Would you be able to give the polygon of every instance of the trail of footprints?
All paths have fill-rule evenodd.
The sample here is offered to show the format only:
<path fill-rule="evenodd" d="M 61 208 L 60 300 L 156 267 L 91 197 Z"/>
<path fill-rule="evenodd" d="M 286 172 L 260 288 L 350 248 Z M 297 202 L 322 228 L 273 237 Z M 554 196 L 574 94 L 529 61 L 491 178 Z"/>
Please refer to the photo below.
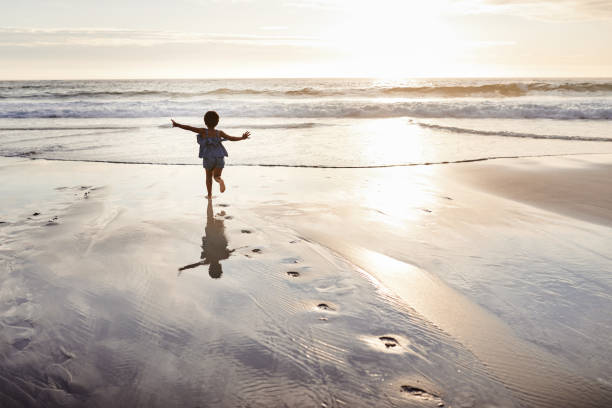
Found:
<path fill-rule="evenodd" d="M 26 348 L 32 340 L 35 330 L 35 326 L 31 316 L 31 310 L 29 297 L 25 294 L 22 296 L 16 296 L 12 298 L 3 297 L 2 307 L 0 307 L 0 326 L 2 326 L 6 339 L 16 350 L 20 351 Z"/>
<path fill-rule="evenodd" d="M 404 384 L 399 387 L 398 392 L 406 397 L 428 405 L 429 406 L 444 407 L 445 403 L 441 397 L 432 392 L 413 385 Z M 394 350 L 401 347 L 400 342 L 395 338 L 388 335 L 378 337 L 378 339 L 384 346 L 388 350 Z M 336 308 L 328 303 L 322 302 L 316 305 L 318 310 L 324 312 L 335 312 Z M 281 260 L 281 264 L 298 264 L 301 259 L 294 257 L 289 257 Z M 291 279 L 295 279 L 300 278 L 301 274 L 295 270 L 287 270 L 286 275 Z M 261 248 L 255 248 L 250 251 L 253 253 L 259 254 L 263 252 Z M 240 233 L 250 234 L 254 231 L 247 229 L 242 229 Z M 319 321 L 328 321 L 328 316 L 323 316 L 319 317 Z M 292 240 L 288 242 L 294 244 L 299 242 L 299 240 Z M 228 207 L 228 204 L 221 204 L 218 206 Z M 450 197 L 444 197 L 445 199 L 452 200 Z M 230 219 L 228 216 L 224 218 Z M 430 212 L 430 210 L 424 210 Z"/>
<path fill-rule="evenodd" d="M 37 388 L 37 398 L 41 401 L 45 401 L 52 393 L 55 397 L 60 395 L 63 401 L 72 401 L 71 406 L 76 406 L 75 403 L 83 396 L 87 394 L 87 388 L 73 381 L 73 377 L 66 364 L 76 357 L 75 353 L 70 352 L 62 345 L 55 345 L 51 348 L 47 348 L 39 342 L 32 350 L 32 344 L 36 339 L 35 335 L 41 331 L 32 313 L 35 307 L 32 296 L 19 285 L 10 291 L 5 291 L 0 303 L 0 327 L 2 327 L 4 338 L 7 342 L 5 346 L 12 347 L 12 351 L 3 348 L 3 352 L 16 355 L 18 359 L 29 359 L 34 354 L 44 355 L 40 361 L 40 365 L 29 370 L 25 369 L 24 374 L 33 379 L 32 388 Z M 46 352 L 41 352 L 41 346 Z"/>
<path fill-rule="evenodd" d="M 89 186 L 78 186 L 76 187 L 56 187 L 55 190 L 60 191 L 68 191 L 70 190 L 77 191 L 72 194 L 75 196 L 79 196 L 82 192 L 81 198 L 86 199 L 90 198 L 90 193 L 98 189 L 97 187 Z M 55 215 L 42 225 L 47 226 L 55 226 L 60 224 L 59 217 Z M 40 219 L 43 214 L 41 211 L 34 211 L 31 215 L 26 217 L 26 220 L 32 220 L 36 221 Z M 5 225 L 18 224 L 19 221 L 15 222 L 11 222 L 0 220 L 0 225 L 5 226 Z"/>
<path fill-rule="evenodd" d="M 9 299 L 3 298 L 1 303 L 0 312 L 0 327 L 4 327 L 4 330 L 8 339 L 8 343 L 18 351 L 22 351 L 28 348 L 35 332 L 35 325 L 31 317 L 31 306 L 29 296 L 23 295 Z M 44 222 L 44 212 L 36 210 L 24 219 L 38 223 L 42 221 L 41 226 L 55 226 L 60 224 L 60 219 L 56 214 Z M 55 190 L 72 192 L 74 196 L 78 196 L 82 193 L 82 198 L 87 199 L 92 191 L 98 189 L 91 186 L 78 186 L 76 187 L 56 187 Z M 22 221 L 11 222 L 0 220 L 0 225 L 18 225 Z"/>
<path fill-rule="evenodd" d="M 398 391 L 410 398 L 439 407 L 444 407 L 444 402 L 438 395 L 413 385 L 404 384 L 400 386 Z M 20 351 L 26 348 L 31 341 L 31 336 L 26 333 L 21 333 L 13 339 L 12 346 L 16 349 Z M 27 331 L 32 331 L 32 322 L 27 319 L 23 319 L 18 321 L 8 321 L 4 319 L 4 324 L 10 327 Z M 377 337 L 387 350 L 394 350 L 401 347 L 399 341 L 395 338 L 388 335 Z M 324 312 L 335 312 L 337 308 L 327 303 L 321 302 L 316 305 L 318 310 Z M 281 260 L 281 264 L 298 264 L 301 260 L 296 257 L 289 257 Z M 300 272 L 293 270 L 289 270 L 285 272 L 289 279 L 296 279 L 301 277 Z M 59 217 L 53 216 L 43 225 L 48 226 L 59 225 Z M 90 192 L 94 189 L 89 186 L 81 186 L 79 189 L 84 192 L 83 198 L 88 199 Z M 37 211 L 26 218 L 31 220 L 35 217 L 42 216 L 41 212 Z M 263 254 L 262 248 L 253 248 L 250 253 L 257 254 Z M 251 234 L 254 232 L 249 229 L 241 229 L 241 233 L 246 234 Z M 18 305 L 28 300 L 19 298 L 15 300 Z M 320 316 L 319 320 L 324 321 L 328 321 L 328 316 Z M 234 217 L 222 214 L 226 220 L 230 220 Z M 218 204 L 219 207 L 229 207 L 229 204 Z M 288 242 L 294 244 L 299 242 L 299 240 L 293 240 Z M 60 187 L 58 190 L 68 189 L 68 187 Z M 8 224 L 4 221 L 0 221 L 0 224 Z M 449 197 L 443 197 L 449 200 L 453 199 Z M 73 356 L 68 355 L 67 359 Z M 429 212 L 431 210 L 423 210 Z"/>

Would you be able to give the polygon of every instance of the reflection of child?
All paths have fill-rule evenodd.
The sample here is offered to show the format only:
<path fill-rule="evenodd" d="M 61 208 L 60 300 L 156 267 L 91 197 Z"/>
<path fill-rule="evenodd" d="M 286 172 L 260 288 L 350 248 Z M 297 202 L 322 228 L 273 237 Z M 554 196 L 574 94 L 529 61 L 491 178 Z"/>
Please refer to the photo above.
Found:
<path fill-rule="evenodd" d="M 222 267 L 220 263 L 221 260 L 228 259 L 233 250 L 227 249 L 228 241 L 225 235 L 223 219 L 216 219 L 213 214 L 211 202 L 210 200 L 207 212 L 207 224 L 205 228 L 205 235 L 202 239 L 202 248 L 201 259 L 205 259 L 205 263 L 209 263 L 209 274 L 212 279 L 220 278 L 222 273 Z"/>
<path fill-rule="evenodd" d="M 219 121 L 219 115 L 213 111 L 208 111 L 203 118 L 207 128 L 198 128 L 180 124 L 171 119 L 172 126 L 191 131 L 197 133 L 197 141 L 200 146 L 199 151 L 199 157 L 203 159 L 203 166 L 206 171 L 206 176 L 207 198 L 212 198 L 212 178 L 219 183 L 221 193 L 225 192 L 225 184 L 221 176 L 225 163 L 224 157 L 229 156 L 222 143 L 223 139 L 233 141 L 238 141 L 246 139 L 250 136 L 250 132 L 246 131 L 241 137 L 228 136 L 224 131 L 214 130 Z"/>
<path fill-rule="evenodd" d="M 227 249 L 228 241 L 225 235 L 224 224 L 224 220 L 215 218 L 213 213 L 212 200 L 208 200 L 207 213 L 207 221 L 205 229 L 205 234 L 202 238 L 202 251 L 200 257 L 200 261 L 193 264 L 187 265 L 179 268 L 179 273 L 185 269 L 189 269 L 208 264 L 210 277 L 214 279 L 220 278 L 222 274 L 222 266 L 220 261 L 228 259 L 234 250 Z M 223 212 L 218 215 L 224 215 Z"/>

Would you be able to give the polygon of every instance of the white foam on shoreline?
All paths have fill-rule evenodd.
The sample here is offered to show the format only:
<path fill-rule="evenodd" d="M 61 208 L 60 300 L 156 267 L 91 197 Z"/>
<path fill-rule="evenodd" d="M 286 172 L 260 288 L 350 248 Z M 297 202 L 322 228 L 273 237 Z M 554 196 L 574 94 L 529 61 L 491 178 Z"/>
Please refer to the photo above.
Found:
<path fill-rule="evenodd" d="M 188 116 L 201 116 L 204 106 L 213 106 L 225 116 L 248 117 L 307 118 L 386 118 L 403 117 L 426 118 L 496 118 L 500 119 L 521 118 L 526 119 L 589 120 L 612 120 L 612 106 L 607 98 L 591 100 L 534 100 L 530 101 L 452 100 L 408 100 L 404 101 L 336 100 L 318 100 L 307 102 L 285 101 L 255 101 L 237 100 L 233 101 L 206 99 L 185 101 L 167 100 L 141 102 L 143 101 L 68 101 L 46 102 L 0 101 L 0 118 L 134 118 Z"/>

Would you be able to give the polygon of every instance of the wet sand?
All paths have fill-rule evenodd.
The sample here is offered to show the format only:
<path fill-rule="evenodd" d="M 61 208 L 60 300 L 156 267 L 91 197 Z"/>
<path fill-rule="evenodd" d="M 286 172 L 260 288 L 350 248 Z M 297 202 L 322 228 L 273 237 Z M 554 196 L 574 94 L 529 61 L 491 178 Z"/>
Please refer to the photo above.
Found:
<path fill-rule="evenodd" d="M 283 169 L 228 167 L 225 172 L 228 191 L 209 203 L 204 199 L 201 169 L 189 166 L 155 166 L 0 159 L 2 210 L 0 217 L 0 324 L 0 395 L 4 406 L 404 406 L 604 407 L 612 401 L 612 355 L 608 340 L 612 336 L 610 259 L 612 206 L 609 176 L 612 159 L 604 155 L 384 169 Z"/>
<path fill-rule="evenodd" d="M 522 160 L 511 166 L 506 165 L 490 164 L 487 171 L 479 171 L 477 165 L 463 172 L 461 176 L 469 183 L 485 191 L 571 217 L 612 226 L 612 185 L 609 181 L 612 170 L 612 165 L 605 155 L 601 156 L 595 155 L 587 159 L 566 157 L 562 159 L 552 158 L 545 161 L 531 160 Z"/>

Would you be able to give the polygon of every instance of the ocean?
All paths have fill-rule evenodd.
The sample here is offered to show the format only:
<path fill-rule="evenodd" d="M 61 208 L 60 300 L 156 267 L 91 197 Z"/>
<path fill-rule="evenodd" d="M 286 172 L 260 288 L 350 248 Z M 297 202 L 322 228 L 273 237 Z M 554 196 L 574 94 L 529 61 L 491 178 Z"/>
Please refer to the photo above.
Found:
<path fill-rule="evenodd" d="M 231 165 L 329 167 L 385 167 L 479 160 L 503 157 L 612 153 L 612 79 L 522 79 L 276 79 L 9 81 L 0 82 L 0 155 L 46 159 L 177 165 L 199 165 L 194 134 L 170 127 L 170 118 L 194 126 L 204 126 L 202 116 L 208 110 L 215 110 L 222 116 L 218 128 L 233 136 L 250 129 L 252 136 L 247 142 L 226 143 L 230 156 L 227 162 Z"/>

